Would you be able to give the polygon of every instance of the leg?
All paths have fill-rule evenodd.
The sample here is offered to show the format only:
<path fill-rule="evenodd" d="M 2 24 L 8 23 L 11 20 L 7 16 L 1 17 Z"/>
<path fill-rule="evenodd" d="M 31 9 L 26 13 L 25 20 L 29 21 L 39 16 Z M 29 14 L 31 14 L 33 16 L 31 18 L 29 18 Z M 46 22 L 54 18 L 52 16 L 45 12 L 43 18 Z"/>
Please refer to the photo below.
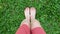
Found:
<path fill-rule="evenodd" d="M 26 8 L 24 14 L 25 12 L 25 17 L 27 18 L 23 20 L 21 24 L 16 33 L 17 34 L 30 34 L 30 25 L 29 14 L 29 8 Z"/>
<path fill-rule="evenodd" d="M 32 34 L 46 34 L 44 30 L 41 26 L 39 21 L 35 19 L 35 16 L 36 12 L 35 8 L 32 7 L 30 10 L 31 18 L 31 26 Z"/>
<path fill-rule="evenodd" d="M 33 6 L 30 10 L 31 18 L 31 24 L 32 28 L 31 26 L 32 29 L 36 27 L 41 27 L 40 23 L 38 23 L 40 22 L 35 19 L 36 11 L 36 10 Z"/>
<path fill-rule="evenodd" d="M 29 12 L 29 8 L 27 7 L 24 12 L 25 14 L 25 18 L 27 18 L 23 20 L 21 24 L 21 25 L 26 24 L 30 29 L 30 17 Z"/>

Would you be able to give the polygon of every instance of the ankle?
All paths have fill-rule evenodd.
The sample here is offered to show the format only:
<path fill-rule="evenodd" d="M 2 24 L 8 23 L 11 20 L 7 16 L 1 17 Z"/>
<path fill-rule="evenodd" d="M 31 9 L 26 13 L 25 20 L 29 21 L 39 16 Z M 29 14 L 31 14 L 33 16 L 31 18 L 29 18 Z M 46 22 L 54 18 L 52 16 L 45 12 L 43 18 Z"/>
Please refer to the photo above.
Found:
<path fill-rule="evenodd" d="M 35 17 L 31 16 L 31 19 L 35 19 Z"/>

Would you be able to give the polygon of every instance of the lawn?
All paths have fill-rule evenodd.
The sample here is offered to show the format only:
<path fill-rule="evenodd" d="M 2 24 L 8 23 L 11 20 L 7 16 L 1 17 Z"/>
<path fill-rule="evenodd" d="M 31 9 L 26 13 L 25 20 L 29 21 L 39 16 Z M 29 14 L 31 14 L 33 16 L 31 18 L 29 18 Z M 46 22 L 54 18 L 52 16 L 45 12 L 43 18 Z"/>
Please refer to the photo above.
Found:
<path fill-rule="evenodd" d="M 43 27 L 47 34 L 60 34 L 60 0 L 0 0 L 0 34 L 15 34 L 16 31 L 20 25 L 22 20 L 25 19 L 24 13 L 24 9 L 27 7 L 35 7 L 37 11 L 36 18 L 37 20 L 41 22 L 42 27 Z"/>

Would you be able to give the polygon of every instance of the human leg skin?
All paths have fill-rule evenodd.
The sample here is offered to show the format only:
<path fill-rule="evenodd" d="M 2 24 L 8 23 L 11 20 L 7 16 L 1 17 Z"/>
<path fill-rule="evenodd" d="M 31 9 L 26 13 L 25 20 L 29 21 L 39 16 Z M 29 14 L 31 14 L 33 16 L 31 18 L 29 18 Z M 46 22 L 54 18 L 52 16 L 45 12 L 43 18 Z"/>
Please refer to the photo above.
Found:
<path fill-rule="evenodd" d="M 31 8 L 30 8 L 31 20 L 31 26 L 32 34 L 46 34 L 46 33 L 40 24 L 40 22 L 39 21 L 35 19 L 36 11 L 37 10 L 33 7 Z"/>

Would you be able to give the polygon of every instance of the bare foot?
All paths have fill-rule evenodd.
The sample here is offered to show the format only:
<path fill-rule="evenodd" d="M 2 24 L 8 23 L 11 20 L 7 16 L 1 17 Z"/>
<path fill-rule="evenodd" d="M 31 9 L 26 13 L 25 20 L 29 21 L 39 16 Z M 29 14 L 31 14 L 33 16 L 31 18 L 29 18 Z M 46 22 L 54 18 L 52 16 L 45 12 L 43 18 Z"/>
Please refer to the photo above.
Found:
<path fill-rule="evenodd" d="M 25 14 L 26 19 L 30 19 L 29 8 L 30 7 L 27 7 L 24 12 Z"/>
<path fill-rule="evenodd" d="M 36 11 L 37 10 L 33 7 L 30 8 L 30 13 L 31 19 L 35 19 Z"/>

